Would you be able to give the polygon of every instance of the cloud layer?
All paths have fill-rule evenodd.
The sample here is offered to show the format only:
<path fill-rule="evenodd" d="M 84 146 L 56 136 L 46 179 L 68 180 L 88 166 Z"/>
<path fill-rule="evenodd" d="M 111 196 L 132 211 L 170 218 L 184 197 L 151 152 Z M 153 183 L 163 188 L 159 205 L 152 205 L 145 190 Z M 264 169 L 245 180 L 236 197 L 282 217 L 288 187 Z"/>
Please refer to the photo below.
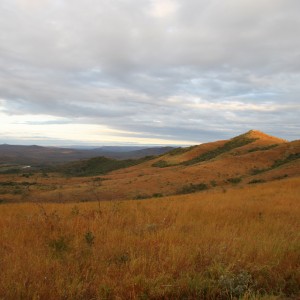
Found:
<path fill-rule="evenodd" d="M 0 140 L 39 136 L 43 139 L 69 139 L 70 128 L 77 128 L 78 136 L 72 136 L 72 140 L 83 141 L 89 136 L 88 141 L 100 144 L 108 135 L 107 142 L 196 143 L 229 137 L 253 128 L 289 139 L 299 138 L 300 85 L 300 20 L 298 15 L 300 4 L 299 0 L 223 0 L 117 0 L 113 1 L 103 0 L 70 1 L 54 0 L 1 0 L 0 5 L 0 116 L 2 125 L 0 129 Z"/>

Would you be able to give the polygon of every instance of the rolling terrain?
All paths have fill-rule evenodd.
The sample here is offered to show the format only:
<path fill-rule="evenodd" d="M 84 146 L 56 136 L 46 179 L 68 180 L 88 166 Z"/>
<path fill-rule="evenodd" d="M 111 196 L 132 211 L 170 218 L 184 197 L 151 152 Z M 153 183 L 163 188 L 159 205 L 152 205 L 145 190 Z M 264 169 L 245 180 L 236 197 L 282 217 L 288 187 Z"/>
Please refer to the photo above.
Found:
<path fill-rule="evenodd" d="M 72 162 L 41 170 L 23 169 L 20 173 L 0 174 L 0 299 L 133 299 L 165 300 L 194 299 L 269 299 L 276 300 L 299 299 L 300 295 L 300 156 L 300 140 L 289 142 L 257 131 L 250 131 L 232 139 L 172 150 L 159 156 L 125 160 L 100 157 Z"/>
<path fill-rule="evenodd" d="M 2 144 L 0 147 L 0 166 L 10 164 L 14 165 L 18 164 L 22 165 L 41 166 L 46 166 L 58 164 L 84 159 L 102 156 L 115 159 L 138 159 L 147 156 L 156 155 L 160 155 L 174 149 L 171 147 L 155 147 L 149 148 L 133 147 L 104 147 L 88 149 L 65 148 L 53 147 L 45 147 L 34 145 L 30 146 L 12 145 Z"/>
<path fill-rule="evenodd" d="M 82 160 L 61 166 L 55 170 L 51 169 L 42 173 L 34 173 L 26 172 L 22 174 L 0 175 L 0 197 L 3 202 L 38 201 L 63 202 L 72 202 L 94 200 L 110 200 L 139 199 L 204 191 L 225 190 L 229 188 L 296 177 L 300 176 L 300 140 L 290 142 L 253 130 L 229 140 L 220 141 L 184 148 L 178 148 L 154 158 L 148 157 L 137 160 L 117 160 L 100 157 L 89 160 Z"/>

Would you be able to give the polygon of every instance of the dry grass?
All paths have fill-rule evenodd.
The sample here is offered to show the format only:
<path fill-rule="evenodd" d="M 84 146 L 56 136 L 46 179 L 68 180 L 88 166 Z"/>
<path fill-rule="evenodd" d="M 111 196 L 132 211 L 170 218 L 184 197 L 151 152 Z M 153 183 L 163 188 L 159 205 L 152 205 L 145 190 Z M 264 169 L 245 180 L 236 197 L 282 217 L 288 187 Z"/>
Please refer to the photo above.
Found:
<path fill-rule="evenodd" d="M 190 195 L 139 201 L 112 202 L 69 204 L 1 204 L 0 211 L 0 299 L 230 299 L 234 298 L 255 299 L 259 298 L 269 299 L 300 296 L 300 201 L 300 179 L 291 179 L 221 192 L 206 192 Z"/>

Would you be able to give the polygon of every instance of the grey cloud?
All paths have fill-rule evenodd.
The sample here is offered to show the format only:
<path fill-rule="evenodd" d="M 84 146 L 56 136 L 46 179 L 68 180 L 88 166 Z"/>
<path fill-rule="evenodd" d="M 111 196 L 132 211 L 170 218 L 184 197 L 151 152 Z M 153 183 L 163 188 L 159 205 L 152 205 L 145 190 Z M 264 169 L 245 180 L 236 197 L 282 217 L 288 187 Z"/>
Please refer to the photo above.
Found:
<path fill-rule="evenodd" d="M 225 138 L 233 134 L 255 128 L 275 134 L 283 134 L 290 139 L 298 138 L 300 126 L 297 115 L 299 111 L 300 47 L 300 20 L 298 16 L 300 5 L 299 0 L 264 0 L 260 1 L 246 0 L 209 0 L 171 1 L 175 8 L 168 14 L 155 16 L 152 9 L 155 2 L 146 0 L 84 1 L 43 0 L 39 1 L 19 0 L 3 0 L 0 4 L 0 99 L 5 100 L 2 109 L 8 114 L 46 114 L 67 118 L 74 123 L 80 122 L 106 125 L 112 128 L 131 131 L 140 136 L 182 140 L 188 139 L 195 142 Z M 239 104 L 239 109 L 234 109 L 235 102 Z M 266 111 L 265 106 L 273 107 Z M 194 106 L 195 102 L 203 105 Z"/>

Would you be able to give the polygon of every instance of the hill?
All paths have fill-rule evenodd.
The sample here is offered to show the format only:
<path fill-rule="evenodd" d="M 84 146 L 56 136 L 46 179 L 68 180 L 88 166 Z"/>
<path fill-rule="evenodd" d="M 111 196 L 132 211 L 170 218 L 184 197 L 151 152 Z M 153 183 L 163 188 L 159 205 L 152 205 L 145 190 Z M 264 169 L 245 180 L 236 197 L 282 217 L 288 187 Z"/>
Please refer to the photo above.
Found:
<path fill-rule="evenodd" d="M 287 142 L 257 131 L 250 131 L 232 139 L 172 150 L 158 157 L 148 157 L 137 160 L 118 160 L 102 157 L 82 160 L 65 164 L 56 169 L 46 168 L 41 173 L 25 169 L 19 174 L 0 174 L 0 262 L 1 268 L 0 299 L 214 299 L 300 299 L 300 275 L 298 267 L 300 243 L 299 238 L 300 141 Z"/>
<path fill-rule="evenodd" d="M 2 144 L 0 147 L 0 164 L 16 164 L 36 166 L 45 166 L 65 163 L 82 159 L 86 159 L 101 156 L 116 159 L 138 159 L 147 156 L 160 155 L 174 149 L 171 147 L 154 147 L 150 148 L 132 147 L 104 147 L 92 149 L 77 149 L 69 148 L 49 147 L 45 147 L 33 145 L 32 146 L 12 145 Z"/>
<path fill-rule="evenodd" d="M 41 173 L 30 173 L 27 169 L 20 175 L 6 175 L 0 176 L 0 196 L 3 201 L 42 201 L 69 202 L 86 201 L 86 199 L 101 200 L 137 199 L 189 193 L 208 190 L 221 190 L 225 191 L 229 188 L 261 183 L 300 176 L 300 140 L 290 142 L 267 135 L 261 132 L 253 130 L 228 140 L 218 141 L 185 148 L 178 148 L 154 158 L 149 157 L 137 160 L 117 160 L 100 157 L 66 164 L 55 170 L 48 169 Z"/>

